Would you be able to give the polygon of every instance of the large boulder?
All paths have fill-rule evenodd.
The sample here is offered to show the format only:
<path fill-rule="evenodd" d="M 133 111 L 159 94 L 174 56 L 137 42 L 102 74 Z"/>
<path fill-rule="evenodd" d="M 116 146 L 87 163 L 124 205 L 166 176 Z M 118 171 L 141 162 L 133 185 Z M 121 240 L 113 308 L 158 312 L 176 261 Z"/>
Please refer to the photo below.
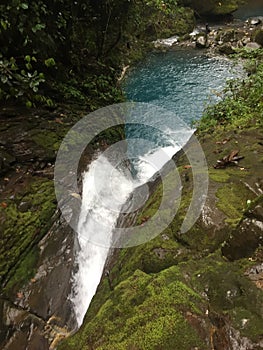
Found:
<path fill-rule="evenodd" d="M 215 0 L 209 0 L 205 1 L 201 0 L 180 0 L 180 3 L 184 5 L 184 6 L 188 6 L 194 9 L 199 15 L 212 16 L 220 16 L 230 14 L 238 9 L 238 7 L 241 2 L 240 0 L 223 0 L 219 1 Z"/>
<path fill-rule="evenodd" d="M 263 27 L 260 29 L 256 30 L 255 34 L 254 35 L 254 41 L 258 44 L 262 46 L 263 46 Z"/>
<path fill-rule="evenodd" d="M 250 42 L 246 44 L 246 48 L 253 50 L 258 49 L 262 46 L 255 42 Z"/>
<path fill-rule="evenodd" d="M 261 23 L 262 23 L 262 18 L 260 17 L 253 17 L 255 18 L 251 18 L 249 21 L 250 24 L 253 25 L 257 26 L 258 25 Z"/>
<path fill-rule="evenodd" d="M 218 51 L 222 54 L 226 55 L 230 55 L 234 53 L 235 53 L 235 51 L 231 44 L 229 43 L 225 43 L 227 44 L 224 44 L 220 46 L 219 45 Z"/>
<path fill-rule="evenodd" d="M 250 257 L 253 253 L 263 242 L 262 230 L 263 226 L 263 199 L 261 196 L 258 201 L 251 208 L 246 211 L 244 218 L 238 226 L 232 233 L 229 240 L 227 240 L 225 245 L 222 248 L 222 252 L 225 257 L 231 261 L 242 258 L 246 257 Z M 251 205 L 250 203 L 247 205 Z"/>

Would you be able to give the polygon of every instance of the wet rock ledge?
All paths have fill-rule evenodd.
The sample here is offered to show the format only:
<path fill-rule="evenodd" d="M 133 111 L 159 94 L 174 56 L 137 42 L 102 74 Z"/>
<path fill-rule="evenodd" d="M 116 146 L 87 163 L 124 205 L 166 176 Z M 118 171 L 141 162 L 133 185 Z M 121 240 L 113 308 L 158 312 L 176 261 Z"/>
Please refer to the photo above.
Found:
<path fill-rule="evenodd" d="M 3 108 L 0 112 L 0 170 L 1 174 L 0 187 L 0 268 L 1 272 L 0 279 L 1 284 L 0 305 L 0 349 L 13 350 L 22 349 L 41 350 L 54 349 L 58 340 L 68 335 L 76 326 L 75 318 L 68 296 L 71 290 L 70 280 L 74 261 L 74 234 L 61 218 L 56 206 L 53 181 L 54 163 L 59 144 L 69 128 L 77 121 L 84 112 L 73 112 L 64 108 L 54 111 L 17 108 Z"/>
<path fill-rule="evenodd" d="M 77 326 L 74 312 L 69 297 L 72 291 L 71 277 L 73 271 L 76 267 L 74 263 L 75 251 L 77 245 L 75 233 L 63 219 L 57 205 L 54 189 L 54 165 L 58 148 L 67 132 L 79 119 L 88 113 L 84 110 L 72 109 L 68 106 L 62 106 L 53 111 L 17 108 L 1 108 L 0 113 L 0 241 L 0 348 L 7 350 L 27 349 L 32 350 L 42 350 L 55 349 L 60 340 L 74 332 Z M 123 137 L 123 131 L 121 127 L 114 130 L 109 129 L 88 145 L 81 157 L 77 176 L 81 179 L 80 173 L 87 167 L 93 156 L 98 150 L 107 148 L 111 142 L 118 141 Z M 69 167 L 65 163 L 65 183 L 70 180 Z"/>

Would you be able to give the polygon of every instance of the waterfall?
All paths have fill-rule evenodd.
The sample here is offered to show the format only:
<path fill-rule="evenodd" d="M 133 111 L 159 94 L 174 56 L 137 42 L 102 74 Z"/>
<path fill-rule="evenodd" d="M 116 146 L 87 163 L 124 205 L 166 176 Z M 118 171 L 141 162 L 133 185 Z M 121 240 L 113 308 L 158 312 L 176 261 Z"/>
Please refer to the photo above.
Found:
<path fill-rule="evenodd" d="M 118 217 L 120 209 L 127 199 L 133 188 L 133 184 L 119 170 L 114 168 L 108 160 L 101 154 L 96 160 L 91 163 L 88 170 L 83 177 L 83 195 L 81 211 L 78 226 L 78 234 L 79 250 L 77 258 L 78 272 L 73 276 L 74 290 L 72 300 L 74 307 L 78 324 L 81 325 L 85 314 L 100 281 L 106 259 L 108 254 L 111 238 L 111 233 Z"/>
<path fill-rule="evenodd" d="M 112 237 L 112 233 L 122 208 L 125 203 L 134 189 L 149 180 L 180 148 L 176 142 L 169 146 L 157 148 L 139 156 L 134 165 L 137 172 L 136 180 L 129 176 L 120 169 L 115 169 L 103 154 L 99 155 L 97 159 L 92 162 L 83 176 L 83 190 L 81 211 L 78 224 L 78 233 L 79 251 L 77 255 L 77 261 L 78 269 L 73 278 L 73 282 L 74 288 L 72 298 L 73 305 L 79 327 L 81 325 L 86 312 L 99 284 L 106 260 L 108 255 Z M 186 130 L 185 133 L 185 142 L 191 135 L 193 131 Z"/>
<path fill-rule="evenodd" d="M 81 325 L 85 314 L 95 293 L 100 280 L 113 238 L 112 235 L 123 207 L 136 187 L 146 183 L 155 174 L 184 146 L 194 132 L 189 126 L 194 119 L 198 119 L 202 114 L 205 104 L 214 89 L 221 91 L 226 79 L 239 75 L 231 73 L 231 64 L 224 60 L 208 59 L 200 54 L 191 51 L 184 51 L 179 55 L 175 52 L 150 56 L 134 73 L 125 84 L 129 100 L 144 102 L 128 105 L 126 109 L 122 107 L 115 109 L 116 115 L 120 116 L 123 110 L 131 112 L 131 117 L 125 118 L 125 133 L 127 137 L 127 157 L 132 164 L 130 173 L 113 164 L 105 154 L 101 154 L 89 166 L 87 170 L 83 175 L 83 187 L 81 208 L 77 230 L 78 234 L 79 250 L 76 257 L 77 271 L 73 277 L 73 291 L 71 297 L 79 326 Z M 105 113 L 111 116 L 111 107 L 107 112 L 103 109 L 101 113 L 95 113 L 93 121 L 95 126 L 99 119 L 104 121 Z M 195 160 L 198 155 L 194 154 L 191 159 L 194 167 Z M 196 185 L 196 196 L 202 200 Z M 197 181 L 200 172 L 198 168 L 196 172 Z M 191 207 L 192 212 L 195 213 L 195 208 Z"/>

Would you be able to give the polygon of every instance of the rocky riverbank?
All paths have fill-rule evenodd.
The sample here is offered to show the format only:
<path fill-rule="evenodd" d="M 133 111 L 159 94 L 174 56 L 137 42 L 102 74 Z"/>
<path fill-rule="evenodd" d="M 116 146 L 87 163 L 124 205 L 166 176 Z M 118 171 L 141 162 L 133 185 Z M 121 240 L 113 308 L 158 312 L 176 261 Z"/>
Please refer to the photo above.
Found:
<path fill-rule="evenodd" d="M 202 49 L 207 49 L 210 54 L 224 54 L 229 55 L 235 53 L 237 49 L 245 48 L 251 50 L 261 48 L 263 44 L 263 17 L 255 17 L 249 19 L 244 22 L 237 20 L 225 22 L 208 24 L 198 25 L 193 32 L 182 37 L 177 36 L 166 39 L 154 41 L 154 45 L 155 49 L 164 50 L 173 50 L 179 47 L 190 47 Z"/>

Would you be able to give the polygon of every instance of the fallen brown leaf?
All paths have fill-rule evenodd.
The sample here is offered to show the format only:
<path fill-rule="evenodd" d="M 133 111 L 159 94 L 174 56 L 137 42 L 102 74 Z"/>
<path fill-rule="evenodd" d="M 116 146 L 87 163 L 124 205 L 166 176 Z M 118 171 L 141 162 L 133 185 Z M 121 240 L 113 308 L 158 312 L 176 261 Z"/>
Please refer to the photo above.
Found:
<path fill-rule="evenodd" d="M 217 160 L 217 162 L 214 166 L 215 169 L 221 168 L 225 168 L 226 166 L 233 165 L 238 165 L 238 161 L 244 158 L 243 156 L 238 156 L 239 150 L 234 150 L 230 152 L 231 153 L 221 159 Z"/>

